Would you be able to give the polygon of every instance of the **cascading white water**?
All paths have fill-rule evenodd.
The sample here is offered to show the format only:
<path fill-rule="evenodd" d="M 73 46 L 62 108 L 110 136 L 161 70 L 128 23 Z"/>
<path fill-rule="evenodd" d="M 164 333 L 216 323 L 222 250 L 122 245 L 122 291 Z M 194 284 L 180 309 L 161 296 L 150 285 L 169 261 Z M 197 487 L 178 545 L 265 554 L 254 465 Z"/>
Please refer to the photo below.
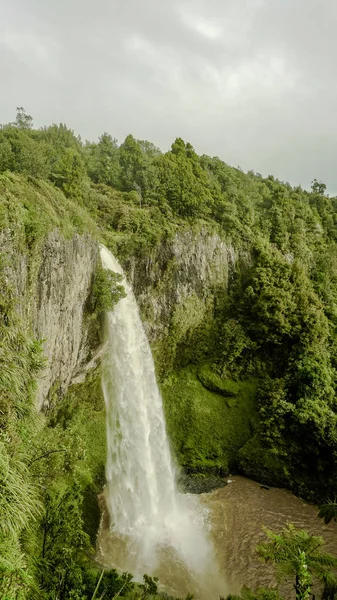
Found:
<path fill-rule="evenodd" d="M 122 284 L 127 294 L 107 316 L 106 330 L 107 350 L 103 363 L 102 383 L 107 413 L 107 503 L 112 524 L 112 532 L 119 539 L 123 539 L 127 544 L 126 554 L 134 554 L 135 560 L 132 565 L 135 575 L 142 575 L 146 570 L 154 574 L 163 549 L 169 549 L 189 571 L 199 575 L 213 563 L 212 547 L 203 528 L 203 516 L 201 508 L 196 507 L 197 499 L 176 493 L 175 473 L 166 432 L 162 401 L 156 380 L 154 365 L 151 352 L 132 290 L 125 279 L 122 268 L 112 254 L 106 248 L 101 247 L 102 266 L 123 276 Z M 124 564 L 118 566 L 125 568 Z"/>

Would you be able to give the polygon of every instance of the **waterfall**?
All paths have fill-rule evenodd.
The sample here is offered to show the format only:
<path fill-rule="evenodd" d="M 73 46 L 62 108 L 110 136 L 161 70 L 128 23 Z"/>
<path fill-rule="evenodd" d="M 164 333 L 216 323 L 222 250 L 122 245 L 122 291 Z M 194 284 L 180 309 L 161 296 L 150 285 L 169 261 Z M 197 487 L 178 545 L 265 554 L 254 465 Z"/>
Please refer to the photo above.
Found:
<path fill-rule="evenodd" d="M 154 573 L 161 559 L 168 563 L 168 557 L 174 555 L 176 561 L 198 576 L 204 569 L 208 569 L 213 559 L 213 550 L 204 528 L 204 514 L 197 498 L 180 494 L 176 490 L 175 472 L 166 431 L 161 395 L 157 383 L 152 355 L 139 313 L 137 302 L 118 262 L 106 248 L 101 247 L 101 258 L 103 267 L 122 275 L 126 297 L 119 301 L 113 311 L 107 312 L 106 325 L 107 351 L 103 363 L 102 383 L 107 413 L 107 464 L 106 468 L 107 488 L 106 498 L 111 521 L 111 530 L 115 538 L 114 548 L 118 549 L 123 541 L 125 547 L 123 559 L 115 559 L 124 563 L 116 566 L 133 569 L 134 574 L 142 576 L 144 572 Z M 130 568 L 130 555 L 135 559 Z"/>

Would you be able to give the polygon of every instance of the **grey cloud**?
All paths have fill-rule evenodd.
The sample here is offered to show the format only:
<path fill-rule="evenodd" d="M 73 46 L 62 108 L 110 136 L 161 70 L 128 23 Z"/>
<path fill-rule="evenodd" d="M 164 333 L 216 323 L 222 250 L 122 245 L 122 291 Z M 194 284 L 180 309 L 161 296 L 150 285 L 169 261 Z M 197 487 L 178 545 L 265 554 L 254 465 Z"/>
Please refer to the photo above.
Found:
<path fill-rule="evenodd" d="M 220 156 L 229 163 L 267 174 L 271 172 L 282 179 L 308 186 L 313 176 L 325 180 L 332 192 L 337 192 L 337 174 L 333 165 L 337 147 L 337 122 L 334 109 L 337 93 L 337 40 L 334 34 L 337 12 L 334 0 L 325 0 L 321 5 L 313 0 L 176 0 L 57 0 L 5 0 L 0 27 L 1 122 L 13 119 L 16 105 L 24 105 L 38 124 L 65 121 L 85 138 L 93 139 L 106 129 L 121 141 L 130 131 L 137 137 L 149 139 L 165 150 L 178 134 L 192 142 L 198 151 Z"/>

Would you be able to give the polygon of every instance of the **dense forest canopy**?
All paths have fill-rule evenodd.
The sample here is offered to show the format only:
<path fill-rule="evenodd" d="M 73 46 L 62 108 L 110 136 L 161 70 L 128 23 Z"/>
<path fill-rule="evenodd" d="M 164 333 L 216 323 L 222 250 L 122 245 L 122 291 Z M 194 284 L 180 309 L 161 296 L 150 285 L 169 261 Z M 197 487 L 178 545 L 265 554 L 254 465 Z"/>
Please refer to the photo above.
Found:
<path fill-rule="evenodd" d="M 187 360 L 206 361 L 218 377 L 238 380 L 251 377 L 258 381 L 257 398 L 259 421 L 251 441 L 252 456 L 263 462 L 266 451 L 281 482 L 312 499 L 322 500 L 337 493 L 337 199 L 326 196 L 324 183 L 313 180 L 311 192 L 252 172 L 245 173 L 229 166 L 218 157 L 198 156 L 191 145 L 178 137 L 164 154 L 150 142 L 136 139 L 130 134 L 120 145 L 109 133 L 103 133 L 97 143 L 84 142 L 64 124 L 35 129 L 31 117 L 20 107 L 15 122 L 0 127 L 0 229 L 11 229 L 20 223 L 27 248 L 33 253 L 50 217 L 33 200 L 40 192 L 50 196 L 53 187 L 57 189 L 54 211 L 59 211 L 60 221 L 68 218 L 73 228 L 90 226 L 94 234 L 122 258 L 145 255 L 158 244 L 186 227 L 199 227 L 216 232 L 246 256 L 232 275 L 226 299 L 216 302 L 211 342 L 199 339 L 200 350 L 193 359 L 175 358 L 161 375 L 163 379 Z M 0 555 L 0 570 L 7 575 L 8 598 L 16 598 L 16 590 L 44 589 L 46 598 L 54 598 L 52 586 L 61 585 L 60 597 L 66 597 L 71 586 L 83 589 L 85 557 L 91 543 L 89 534 L 84 530 L 81 503 L 91 476 L 69 448 L 81 437 L 81 425 L 73 413 L 70 429 L 65 434 L 62 428 L 62 408 L 48 418 L 49 425 L 41 435 L 41 422 L 48 417 L 36 417 L 34 405 L 35 376 L 43 366 L 40 347 L 22 328 L 12 300 L 12 293 L 0 268 L 2 296 L 0 303 L 1 325 L 1 363 L 7 367 L 0 374 L 0 471 L 11 475 L 1 481 L 0 512 L 7 517 L 0 529 Z M 62 451 L 36 460 L 43 452 L 43 443 L 52 450 L 62 437 Z M 68 505 L 72 520 L 65 523 L 60 506 Z M 43 544 L 43 554 L 35 559 L 35 547 Z M 94 485 L 96 493 L 103 481 L 101 472 Z M 28 535 L 30 524 L 35 519 L 40 524 Z M 70 551 L 61 558 L 65 538 Z M 56 480 L 48 490 L 40 482 Z M 47 543 L 54 527 L 55 545 Z M 67 566 L 75 564 L 70 581 Z M 22 199 L 17 203 L 18 188 L 22 191 Z M 79 407 L 73 397 L 74 412 Z M 87 411 L 85 402 L 80 410 Z"/>

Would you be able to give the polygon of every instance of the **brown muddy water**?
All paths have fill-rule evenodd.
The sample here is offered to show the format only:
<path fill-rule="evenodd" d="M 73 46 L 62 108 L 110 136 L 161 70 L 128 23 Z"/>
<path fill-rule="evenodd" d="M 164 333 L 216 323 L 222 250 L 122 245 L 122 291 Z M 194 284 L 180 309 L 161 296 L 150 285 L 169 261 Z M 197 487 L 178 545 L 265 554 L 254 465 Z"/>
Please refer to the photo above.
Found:
<path fill-rule="evenodd" d="M 293 523 L 296 527 L 305 529 L 312 534 L 322 536 L 326 543 L 325 550 L 337 555 L 337 523 L 326 525 L 317 516 L 317 507 L 308 504 L 285 490 L 274 488 L 264 489 L 257 483 L 241 476 L 233 476 L 227 486 L 199 496 L 199 502 L 206 508 L 207 522 L 205 526 L 209 529 L 214 545 L 214 562 L 218 565 L 219 577 L 217 582 L 207 583 L 208 593 L 202 592 L 181 564 L 177 564 L 173 556 L 163 554 L 160 568 L 156 572 L 165 591 L 182 596 L 189 591 L 194 592 L 197 598 L 218 598 L 220 594 L 237 593 L 243 585 L 253 588 L 275 586 L 276 580 L 273 568 L 260 562 L 255 552 L 255 546 L 266 538 L 262 527 L 266 527 L 277 532 L 288 523 Z M 127 549 L 122 541 L 115 538 L 109 531 L 109 520 L 102 500 L 102 521 L 99 535 L 97 560 L 107 568 L 117 567 L 128 571 L 127 556 Z M 279 583 L 279 590 L 286 599 L 294 598 L 293 581 Z"/>

